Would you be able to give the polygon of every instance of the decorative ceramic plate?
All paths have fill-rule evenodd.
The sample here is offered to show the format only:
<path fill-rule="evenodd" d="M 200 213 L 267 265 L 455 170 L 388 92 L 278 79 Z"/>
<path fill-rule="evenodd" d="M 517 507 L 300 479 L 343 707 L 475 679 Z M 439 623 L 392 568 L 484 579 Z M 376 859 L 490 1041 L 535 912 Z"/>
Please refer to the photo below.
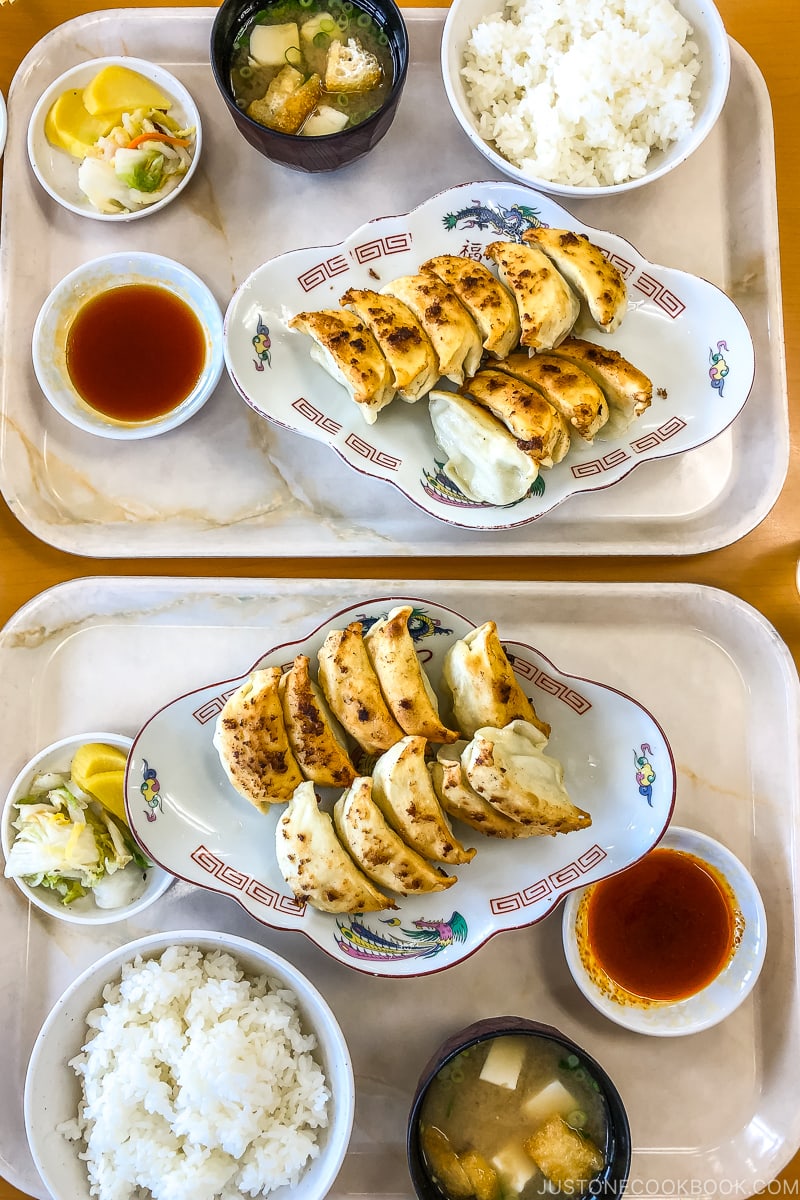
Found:
<path fill-rule="evenodd" d="M 352 469 L 390 482 L 421 508 L 447 523 L 477 529 L 508 528 L 535 520 L 574 494 L 611 487 L 641 462 L 667 457 L 704 444 L 722 432 L 741 411 L 755 376 L 753 344 L 745 322 L 733 302 L 714 285 L 682 272 L 651 264 L 621 237 L 586 226 L 551 199 L 519 184 L 479 181 L 443 191 L 407 215 L 380 217 L 362 226 L 341 244 L 296 250 L 273 259 L 255 270 L 233 295 L 225 319 L 225 360 L 233 383 L 252 409 L 270 421 L 330 445 Z M 503 508 L 469 500 L 444 472 L 446 457 L 435 441 L 425 399 L 412 406 L 395 399 L 370 427 L 343 387 L 310 358 L 311 338 L 287 328 L 287 320 L 299 311 L 338 307 L 339 297 L 350 287 L 378 289 L 403 274 L 415 273 L 422 262 L 435 254 L 452 253 L 484 260 L 484 248 L 495 240 L 519 240 L 527 229 L 542 225 L 584 232 L 607 253 L 628 281 L 629 310 L 619 330 L 610 336 L 579 323 L 576 333 L 622 354 L 648 375 L 654 386 L 653 405 L 623 435 L 589 444 L 575 439 L 565 460 L 539 476 L 526 497 Z"/>
<path fill-rule="evenodd" d="M 637 702 L 611 688 L 559 672 L 540 652 L 521 642 L 503 643 L 540 717 L 553 725 L 547 752 L 564 763 L 566 785 L 573 800 L 592 815 L 592 826 L 566 835 L 508 841 L 485 838 L 458 824 L 458 837 L 478 850 L 471 862 L 454 870 L 459 880 L 445 892 L 397 899 L 398 909 L 361 916 L 333 916 L 295 901 L 276 864 L 274 835 L 281 804 L 265 816 L 231 786 L 212 743 L 216 719 L 226 700 L 257 666 L 290 665 L 299 652 L 313 661 L 328 632 L 360 619 L 366 628 L 400 602 L 414 605 L 409 624 L 420 657 L 447 714 L 446 694 L 441 675 L 444 656 L 451 644 L 475 626 L 453 610 L 419 599 L 376 598 L 331 615 L 304 639 L 273 648 L 240 677 L 217 682 L 180 697 L 156 713 L 137 734 L 128 762 L 125 799 L 129 822 L 143 848 L 161 866 L 196 885 L 234 897 L 254 918 L 274 928 L 302 931 L 333 958 L 374 975 L 415 976 L 442 970 L 469 956 L 497 932 L 538 923 L 569 892 L 621 869 L 641 857 L 660 839 L 670 820 L 675 794 L 675 772 L 670 748 L 656 720 Z M 327 808 L 336 793 L 321 792 Z"/>

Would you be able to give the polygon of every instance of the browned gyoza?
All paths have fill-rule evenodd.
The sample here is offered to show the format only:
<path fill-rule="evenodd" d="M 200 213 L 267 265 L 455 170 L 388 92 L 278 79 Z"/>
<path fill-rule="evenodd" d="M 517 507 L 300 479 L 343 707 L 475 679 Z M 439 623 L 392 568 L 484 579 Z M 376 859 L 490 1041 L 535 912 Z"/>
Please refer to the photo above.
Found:
<path fill-rule="evenodd" d="M 367 289 L 350 288 L 340 299 L 340 304 L 355 313 L 367 326 L 378 344 L 392 371 L 397 394 L 407 402 L 414 402 L 429 391 L 439 379 L 438 359 L 427 333 L 413 312 L 400 300 L 388 293 L 384 294 Z"/>
<path fill-rule="evenodd" d="M 585 300 L 592 318 L 604 332 L 610 333 L 617 329 L 625 314 L 627 306 L 627 289 L 624 278 L 616 266 L 584 235 L 561 229 L 539 228 L 526 231 L 522 239 L 530 245 L 535 245 L 544 252 L 576 292 Z"/>
<path fill-rule="evenodd" d="M 266 811 L 271 804 L 288 800 L 303 778 L 290 746 L 284 720 L 279 691 L 280 667 L 269 667 L 254 672 L 228 699 L 217 719 L 214 742 L 224 769 L 235 789 L 259 809 Z"/>
<path fill-rule="evenodd" d="M 532 351 L 548 350 L 559 344 L 570 332 L 579 314 L 580 305 L 569 286 L 544 253 L 537 247 L 515 242 L 492 242 L 486 249 L 486 255 L 496 263 L 500 277 L 513 294 L 518 308 L 521 330 L 520 342 Z"/>
<path fill-rule="evenodd" d="M 453 290 L 429 271 L 420 274 L 400 277 L 383 286 L 381 292 L 393 295 L 409 307 L 423 326 L 437 354 L 439 375 L 445 376 L 457 384 L 477 370 L 483 354 L 482 340 L 474 321 Z"/>
<path fill-rule="evenodd" d="M 510 293 L 483 264 L 467 257 L 455 255 L 440 255 L 423 262 L 421 270 L 433 272 L 455 292 L 462 304 L 466 307 L 479 329 L 485 350 L 495 358 L 502 358 L 516 346 L 520 335 L 519 316 L 514 298 Z"/>
<path fill-rule="evenodd" d="M 282 676 L 279 687 L 285 723 L 290 744 L 304 777 L 320 786 L 335 787 L 346 787 L 355 779 L 356 773 L 342 739 L 338 736 L 323 699 L 309 672 L 309 658 L 305 655 L 297 655 L 292 668 Z"/>
<path fill-rule="evenodd" d="M 541 392 L 506 372 L 486 367 L 462 386 L 462 392 L 485 406 L 502 422 L 515 438 L 520 449 L 526 452 L 540 466 L 549 467 L 563 459 L 569 449 L 570 441 L 569 431 L 563 417 L 545 398 Z"/>
<path fill-rule="evenodd" d="M 413 611 L 411 604 L 394 609 L 375 623 L 365 635 L 364 642 L 384 696 L 393 715 L 406 734 L 420 735 L 431 741 L 444 743 L 458 740 L 458 731 L 446 728 L 439 716 L 437 699 L 418 658 L 407 623 Z"/>
<path fill-rule="evenodd" d="M 320 310 L 299 313 L 289 321 L 289 327 L 308 334 L 316 343 L 310 354 L 329 374 L 346 388 L 368 424 L 374 423 L 380 410 L 391 402 L 395 394 L 394 382 L 390 368 L 375 339 L 365 324 L 349 310 Z"/>
<path fill-rule="evenodd" d="M 585 440 L 590 441 L 606 424 L 609 414 L 608 404 L 602 390 L 584 370 L 565 357 L 560 359 L 556 354 L 541 353 L 531 356 L 524 352 L 514 352 L 497 365 L 498 369 L 512 375 L 538 390 L 562 416 L 570 428 Z"/>
<path fill-rule="evenodd" d="M 388 708 L 364 644 L 361 622 L 353 622 L 343 630 L 335 630 L 329 633 L 318 653 L 319 681 L 331 709 L 346 730 L 364 751 L 370 754 L 379 753 L 388 749 L 403 737 L 403 732 Z"/>

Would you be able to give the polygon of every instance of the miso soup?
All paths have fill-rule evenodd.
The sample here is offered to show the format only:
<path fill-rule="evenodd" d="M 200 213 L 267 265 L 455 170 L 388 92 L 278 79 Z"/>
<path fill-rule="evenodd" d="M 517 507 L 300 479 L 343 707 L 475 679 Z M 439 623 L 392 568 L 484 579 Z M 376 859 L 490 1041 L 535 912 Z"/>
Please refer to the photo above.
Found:
<path fill-rule="evenodd" d="M 364 122 L 382 107 L 391 90 L 394 77 L 393 62 L 387 34 L 369 13 L 347 0 L 281 0 L 256 14 L 237 38 L 231 62 L 231 84 L 236 104 L 261 124 L 289 134 L 320 135 L 338 132 Z"/>
<path fill-rule="evenodd" d="M 557 1191 L 575 1197 L 582 1195 L 607 1161 L 609 1129 L 606 1104 L 598 1085 L 580 1059 L 555 1042 L 538 1036 L 506 1035 L 486 1040 L 466 1049 L 442 1067 L 429 1086 L 420 1114 L 420 1143 L 428 1172 L 446 1200 L 473 1196 L 478 1200 L 528 1200 Z"/>

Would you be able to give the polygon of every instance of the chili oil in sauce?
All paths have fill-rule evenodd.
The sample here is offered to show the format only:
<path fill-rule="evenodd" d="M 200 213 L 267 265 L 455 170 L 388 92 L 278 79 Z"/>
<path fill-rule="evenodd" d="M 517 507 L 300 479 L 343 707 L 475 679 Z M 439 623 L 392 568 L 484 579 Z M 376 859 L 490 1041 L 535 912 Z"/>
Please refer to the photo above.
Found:
<path fill-rule="evenodd" d="M 658 847 L 633 866 L 595 885 L 587 903 L 586 935 L 593 958 L 615 984 L 632 995 L 653 1001 L 678 1001 L 693 996 L 714 980 L 726 965 L 734 948 L 736 924 L 732 898 L 725 884 L 708 865 L 688 852 Z"/>
<path fill-rule="evenodd" d="M 189 305 L 174 293 L 156 284 L 136 283 L 109 288 L 88 300 L 78 311 L 69 328 L 66 343 L 66 364 L 72 383 L 86 404 L 101 414 L 120 422 L 141 423 L 163 416 L 181 404 L 192 392 L 203 370 L 206 356 L 206 340 L 203 326 Z"/>

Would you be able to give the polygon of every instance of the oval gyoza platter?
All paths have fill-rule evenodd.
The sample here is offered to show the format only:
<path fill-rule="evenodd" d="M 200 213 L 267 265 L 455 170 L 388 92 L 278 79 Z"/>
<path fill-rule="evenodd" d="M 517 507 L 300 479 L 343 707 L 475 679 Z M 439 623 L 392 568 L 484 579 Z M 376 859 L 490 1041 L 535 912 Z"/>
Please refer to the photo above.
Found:
<path fill-rule="evenodd" d="M 443 970 L 469 956 L 497 932 L 538 923 L 569 892 L 618 871 L 641 857 L 660 839 L 670 820 L 675 797 L 675 773 L 671 750 L 657 722 L 639 703 L 611 688 L 559 672 L 539 651 L 524 643 L 504 642 L 521 683 L 553 730 L 547 750 L 564 764 L 566 785 L 573 800 L 593 816 L 591 827 L 565 835 L 505 841 L 486 838 L 457 822 L 458 837 L 478 850 L 471 863 L 453 869 L 459 881 L 446 891 L 397 900 L 397 909 L 363 915 L 334 916 L 297 903 L 283 880 L 275 859 L 275 829 L 282 805 L 263 815 L 232 788 L 212 743 L 216 719 L 227 699 L 257 666 L 290 665 L 298 652 L 308 654 L 315 674 L 316 654 L 328 632 L 360 619 L 365 628 L 401 602 L 414 605 L 409 624 L 418 653 L 447 714 L 448 699 L 441 672 L 446 649 L 475 626 L 465 616 L 420 598 L 377 598 L 333 614 L 301 640 L 274 647 L 240 677 L 216 682 L 176 699 L 156 713 L 137 734 L 129 757 L 126 778 L 126 809 L 131 828 L 151 859 L 183 880 L 235 898 L 254 918 L 271 927 L 302 932 L 334 958 L 365 973 L 388 976 L 415 976 Z M 320 793 L 329 808 L 337 793 Z"/>
<path fill-rule="evenodd" d="M 392 483 L 422 510 L 454 526 L 496 530 L 532 522 L 574 494 L 608 488 L 644 462 L 674 455 L 704 444 L 721 433 L 742 410 L 755 376 L 753 343 L 744 320 L 733 302 L 713 284 L 685 273 L 650 263 L 622 237 L 586 226 L 550 198 L 518 184 L 491 181 L 466 184 L 441 192 L 407 215 L 376 217 L 338 245 L 299 249 L 282 255 L 257 268 L 236 291 L 226 311 L 224 336 L 226 369 L 240 394 L 258 414 L 279 425 L 330 445 L 352 469 Z M 377 289 L 400 275 L 416 273 L 421 263 L 437 253 L 463 254 L 486 262 L 483 249 L 495 240 L 521 240 L 522 232 L 538 224 L 585 233 L 604 250 L 626 278 L 630 307 L 620 328 L 610 336 L 581 323 L 575 330 L 581 336 L 618 351 L 648 375 L 654 386 L 653 405 L 621 436 L 588 444 L 576 437 L 565 460 L 540 474 L 526 498 L 502 508 L 469 500 L 444 473 L 445 456 L 435 441 L 425 398 L 410 406 L 396 398 L 369 426 L 343 387 L 310 358 L 311 338 L 287 327 L 287 320 L 300 311 L 339 307 L 339 297 L 350 287 Z"/>

